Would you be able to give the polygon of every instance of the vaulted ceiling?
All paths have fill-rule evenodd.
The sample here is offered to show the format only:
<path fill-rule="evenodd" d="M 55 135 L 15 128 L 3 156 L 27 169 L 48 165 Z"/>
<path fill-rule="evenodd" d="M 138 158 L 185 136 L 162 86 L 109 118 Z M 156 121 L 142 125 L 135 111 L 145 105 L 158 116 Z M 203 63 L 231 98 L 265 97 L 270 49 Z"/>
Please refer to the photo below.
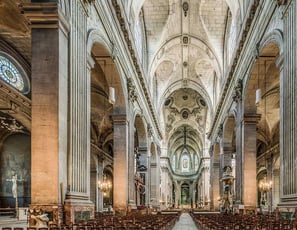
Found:
<path fill-rule="evenodd" d="M 162 115 L 160 119 L 164 140 L 167 146 L 168 157 L 172 158 L 176 154 L 181 154 L 184 145 L 198 156 L 196 160 L 203 156 L 203 150 L 209 125 L 220 94 L 220 87 L 223 77 L 225 62 L 224 49 L 227 23 L 231 27 L 230 13 L 240 21 L 240 8 L 239 1 L 213 0 L 144 0 L 142 1 L 129 1 L 131 5 L 130 9 L 136 16 L 141 11 L 145 24 L 145 32 L 147 40 L 148 58 L 148 81 L 158 112 Z M 185 135 L 187 135 L 187 142 L 185 145 Z"/>

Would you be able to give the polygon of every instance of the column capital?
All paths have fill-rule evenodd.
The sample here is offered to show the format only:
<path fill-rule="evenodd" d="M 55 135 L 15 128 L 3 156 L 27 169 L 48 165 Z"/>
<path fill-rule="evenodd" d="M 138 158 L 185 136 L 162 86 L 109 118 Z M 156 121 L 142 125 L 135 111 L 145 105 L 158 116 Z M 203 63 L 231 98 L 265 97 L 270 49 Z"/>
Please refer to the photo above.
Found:
<path fill-rule="evenodd" d="M 127 118 L 126 114 L 114 114 L 113 116 L 112 114 L 112 118 L 114 125 L 115 123 L 120 124 L 118 123 L 126 124 L 127 122 Z"/>
<path fill-rule="evenodd" d="M 19 5 L 21 12 L 24 14 L 28 21 L 30 27 L 33 28 L 51 28 L 51 29 L 60 27 L 60 26 L 61 21 L 64 28 L 69 29 L 69 25 L 68 23 L 61 12 L 59 11 L 59 7 L 58 3 L 48 2 L 46 3 L 23 3 Z"/>
<path fill-rule="evenodd" d="M 234 101 L 238 103 L 242 100 L 242 94 L 243 86 L 242 79 L 238 79 L 238 80 L 235 87 L 234 86 L 234 91 L 232 96 Z"/>
<path fill-rule="evenodd" d="M 244 123 L 251 124 L 256 124 L 261 118 L 261 114 L 244 114 L 244 116 L 242 120 Z"/>

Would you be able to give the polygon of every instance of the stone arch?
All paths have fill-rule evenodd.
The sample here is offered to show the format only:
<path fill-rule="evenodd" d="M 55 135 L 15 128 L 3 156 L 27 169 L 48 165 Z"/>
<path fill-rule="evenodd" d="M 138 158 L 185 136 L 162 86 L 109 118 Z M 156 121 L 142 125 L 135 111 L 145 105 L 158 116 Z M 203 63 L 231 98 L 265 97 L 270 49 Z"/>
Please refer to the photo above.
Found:
<path fill-rule="evenodd" d="M 280 104 L 279 105 L 280 97 L 280 85 L 279 70 L 277 66 L 277 62 L 280 56 L 280 51 L 277 43 L 272 42 L 276 40 L 272 38 L 264 42 L 265 47 L 261 47 L 258 59 L 256 61 L 247 82 L 244 92 L 244 114 L 260 114 L 261 116 L 260 120 L 258 123 L 258 139 L 267 147 L 271 141 L 272 137 L 272 131 L 279 121 L 280 116 L 279 112 Z M 261 93 L 258 101 L 256 101 L 256 90 L 260 89 Z"/>
<path fill-rule="evenodd" d="M 273 43 L 277 44 L 277 48 L 278 46 L 280 57 L 283 53 L 283 32 L 279 29 L 275 29 L 270 31 L 266 33 L 265 34 L 263 38 L 262 38 L 259 44 L 259 53 L 261 53 L 269 44 Z"/>
<path fill-rule="evenodd" d="M 102 61 L 113 67 L 109 70 L 109 74 L 105 74 L 107 83 L 109 87 L 113 87 L 115 90 L 115 101 L 113 105 L 113 113 L 120 114 L 126 114 L 126 105 L 128 104 L 127 97 L 127 92 L 123 89 L 125 89 L 125 82 L 124 75 L 121 71 L 121 68 L 119 63 L 120 61 L 116 55 L 116 47 L 106 37 L 102 36 L 98 30 L 91 30 L 88 32 L 87 51 L 89 59 L 92 59 L 102 67 L 103 64 L 98 63 Z"/>
<path fill-rule="evenodd" d="M 187 87 L 196 91 L 201 95 L 206 102 L 209 112 L 210 110 L 210 116 L 212 120 L 214 112 L 214 111 L 212 102 L 208 94 L 204 88 L 196 82 L 191 80 L 189 80 L 189 83 Z M 184 88 L 182 84 L 183 84 L 182 81 L 176 81 L 176 82 L 172 84 L 169 86 L 168 87 L 160 97 L 160 99 L 157 103 L 157 111 L 159 111 L 161 112 L 166 99 L 170 96 L 171 93 L 182 88 Z"/>
<path fill-rule="evenodd" d="M 120 60 L 116 54 L 116 48 L 103 31 L 90 29 L 87 36 L 87 60 L 90 73 L 91 83 L 90 97 L 91 127 L 91 151 L 99 156 L 99 161 L 104 161 L 97 166 L 100 173 L 96 176 L 103 180 L 103 170 L 105 170 L 107 165 L 115 165 L 115 171 L 110 166 L 109 180 L 116 182 L 108 192 L 108 203 L 107 196 L 99 198 L 99 203 L 106 204 L 104 208 L 110 208 L 110 205 L 114 204 L 116 209 L 122 209 L 127 206 L 126 199 L 118 189 L 122 184 L 128 182 L 128 177 L 121 172 L 128 172 L 128 165 L 121 162 L 122 159 L 118 156 L 126 149 L 119 147 L 123 144 L 118 136 L 114 131 L 115 127 L 114 124 L 115 120 L 120 124 L 126 120 L 127 108 L 128 101 L 124 74 L 120 65 Z M 127 126 L 118 125 L 118 128 L 122 129 L 125 134 L 129 131 Z M 115 96 L 115 101 L 111 96 L 114 88 Z M 123 176 L 120 180 L 118 176 Z M 124 193 L 129 191 L 125 189 Z"/>

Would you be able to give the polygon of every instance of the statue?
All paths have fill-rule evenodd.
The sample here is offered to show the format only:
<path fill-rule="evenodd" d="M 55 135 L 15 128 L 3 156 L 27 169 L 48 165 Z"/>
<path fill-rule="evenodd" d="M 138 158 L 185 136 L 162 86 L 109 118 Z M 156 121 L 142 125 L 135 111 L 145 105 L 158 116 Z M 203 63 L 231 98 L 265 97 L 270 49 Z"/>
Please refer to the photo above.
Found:
<path fill-rule="evenodd" d="M 17 182 L 20 181 L 25 181 L 22 179 L 17 179 L 17 174 L 14 174 L 11 179 L 6 179 L 6 181 L 11 181 L 12 183 L 12 194 L 14 199 L 15 197 L 15 202 L 16 216 L 18 219 L 18 201 L 17 186 Z"/>
<path fill-rule="evenodd" d="M 31 209 L 29 210 L 30 212 L 30 219 L 33 219 L 35 223 L 34 222 L 34 227 L 38 228 L 47 227 L 48 227 L 48 225 L 49 219 L 47 215 L 49 215 L 41 209 Z"/>
<path fill-rule="evenodd" d="M 11 181 L 12 183 L 12 193 L 14 198 L 17 198 L 17 180 L 18 182 L 17 178 L 17 174 L 16 174 L 12 176 L 12 179 L 7 179 L 7 181 Z"/>
<path fill-rule="evenodd" d="M 232 212 L 233 200 L 232 190 L 231 190 L 234 179 L 233 175 L 232 174 L 232 170 L 231 166 L 225 166 L 223 169 L 223 178 L 219 181 L 222 181 L 223 182 L 224 190 L 221 201 L 222 207 L 222 211 L 226 213 L 230 213 Z"/>

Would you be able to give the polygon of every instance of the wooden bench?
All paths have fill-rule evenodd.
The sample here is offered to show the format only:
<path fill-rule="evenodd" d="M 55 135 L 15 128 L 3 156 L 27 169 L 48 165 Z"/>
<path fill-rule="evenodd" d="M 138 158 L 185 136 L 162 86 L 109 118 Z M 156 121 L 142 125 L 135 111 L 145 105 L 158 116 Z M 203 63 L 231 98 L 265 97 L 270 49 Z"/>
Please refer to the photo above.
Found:
<path fill-rule="evenodd" d="M 15 208 L 0 208 L 0 215 L 15 215 Z"/>

